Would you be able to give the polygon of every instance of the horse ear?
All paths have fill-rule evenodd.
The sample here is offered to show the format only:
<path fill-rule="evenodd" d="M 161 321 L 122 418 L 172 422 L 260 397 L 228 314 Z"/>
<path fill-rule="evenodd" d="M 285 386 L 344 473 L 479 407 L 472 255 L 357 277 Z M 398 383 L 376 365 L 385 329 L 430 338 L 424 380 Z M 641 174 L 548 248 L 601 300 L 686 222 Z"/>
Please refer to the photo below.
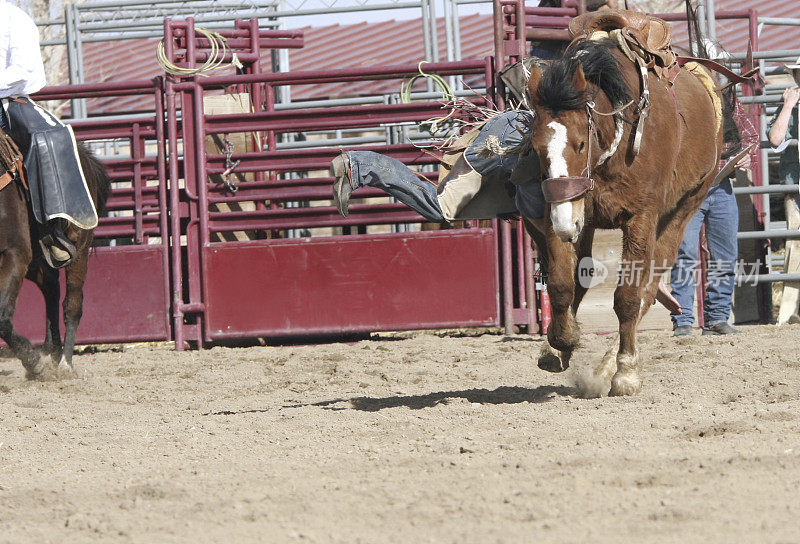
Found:
<path fill-rule="evenodd" d="M 530 75 L 528 79 L 528 93 L 532 103 L 538 102 L 538 91 L 542 78 L 542 72 L 539 67 L 534 64 L 530 65 Z"/>
<path fill-rule="evenodd" d="M 581 92 L 586 90 L 587 84 L 582 66 L 579 63 L 573 75 L 573 85 L 576 90 Z"/>

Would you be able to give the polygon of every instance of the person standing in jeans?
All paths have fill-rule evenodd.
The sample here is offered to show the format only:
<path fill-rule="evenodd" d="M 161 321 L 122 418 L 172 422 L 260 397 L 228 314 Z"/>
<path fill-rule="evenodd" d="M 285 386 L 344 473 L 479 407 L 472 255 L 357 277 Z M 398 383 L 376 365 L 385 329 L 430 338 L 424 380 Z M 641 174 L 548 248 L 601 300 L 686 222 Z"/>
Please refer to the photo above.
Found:
<path fill-rule="evenodd" d="M 731 181 L 728 177 L 711 188 L 701 207 L 687 226 L 671 275 L 672 296 L 680 303 L 681 313 L 671 313 L 674 336 L 692 335 L 694 297 L 699 266 L 698 250 L 701 227 L 705 224 L 710 257 L 707 272 L 708 282 L 707 297 L 704 303 L 704 320 L 703 335 L 727 335 L 741 332 L 728 323 L 731 311 L 738 249 L 737 236 L 739 220 L 739 212 Z M 751 146 L 750 151 L 737 162 L 736 168 L 744 171 L 749 169 L 758 152 L 758 133 L 746 115 L 741 104 L 732 96 L 734 131 L 738 130 L 738 136 L 731 141 L 727 137 L 723 151 L 721 165 L 742 149 Z"/>

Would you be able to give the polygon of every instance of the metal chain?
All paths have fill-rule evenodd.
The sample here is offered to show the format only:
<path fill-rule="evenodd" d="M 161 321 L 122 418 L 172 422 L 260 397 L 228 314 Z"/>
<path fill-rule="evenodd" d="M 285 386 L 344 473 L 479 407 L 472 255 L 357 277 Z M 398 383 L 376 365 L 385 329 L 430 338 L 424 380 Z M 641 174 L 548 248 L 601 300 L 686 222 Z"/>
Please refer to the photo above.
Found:
<path fill-rule="evenodd" d="M 224 136 L 224 145 L 225 143 L 224 152 L 226 157 L 225 164 L 226 169 L 222 174 L 223 180 L 226 187 L 230 192 L 234 194 L 238 191 L 238 186 L 230 179 L 234 170 L 241 162 L 242 160 L 232 161 L 232 156 L 234 149 L 234 144 L 229 140 L 227 133 Z"/>

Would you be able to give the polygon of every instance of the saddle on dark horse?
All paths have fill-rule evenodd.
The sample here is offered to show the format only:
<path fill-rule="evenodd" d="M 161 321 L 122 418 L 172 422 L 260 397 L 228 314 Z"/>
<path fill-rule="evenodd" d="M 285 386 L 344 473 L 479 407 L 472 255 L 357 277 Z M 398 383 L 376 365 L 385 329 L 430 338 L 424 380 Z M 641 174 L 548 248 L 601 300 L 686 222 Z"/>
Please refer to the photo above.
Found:
<path fill-rule="evenodd" d="M 9 128 L 8 135 L 18 146 L 17 152 L 24 156 L 24 169 L 20 169 L 17 162 L 16 169 L 6 167 L 11 176 L 19 174 L 21 180 L 26 181 L 32 213 L 37 222 L 43 226 L 40 242 L 45 260 L 56 269 L 69 264 L 74 256 L 74 247 L 62 230 L 66 221 L 82 229 L 92 229 L 98 224 L 98 216 L 79 161 L 76 142 L 71 127 L 62 123 L 54 116 L 26 97 L 2 99 L 2 105 Z"/>

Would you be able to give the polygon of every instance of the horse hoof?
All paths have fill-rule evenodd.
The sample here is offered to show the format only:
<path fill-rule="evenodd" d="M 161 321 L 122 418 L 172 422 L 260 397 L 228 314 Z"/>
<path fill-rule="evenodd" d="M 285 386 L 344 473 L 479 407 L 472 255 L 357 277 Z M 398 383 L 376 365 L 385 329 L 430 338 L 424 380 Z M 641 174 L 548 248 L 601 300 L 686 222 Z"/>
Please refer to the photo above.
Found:
<path fill-rule="evenodd" d="M 539 357 L 537 365 L 542 370 L 553 373 L 558 373 L 563 372 L 569 368 L 569 364 L 562 362 L 559 356 L 551 354 L 544 354 Z"/>
<path fill-rule="evenodd" d="M 569 366 L 569 356 L 564 352 L 560 352 L 550 346 L 549 342 L 545 340 L 536 365 L 541 369 L 553 373 L 559 373 L 565 371 Z"/>
<path fill-rule="evenodd" d="M 580 394 L 584 398 L 598 398 L 608 395 L 611 385 L 612 378 L 617 370 L 617 363 L 616 359 L 618 350 L 617 346 L 613 345 L 605 354 L 599 366 L 595 369 L 588 369 L 582 373 L 578 373 L 577 384 Z"/>
<path fill-rule="evenodd" d="M 57 367 L 57 372 L 73 372 L 74 368 L 71 362 L 67 360 L 63 354 Z"/>
<path fill-rule="evenodd" d="M 537 366 L 541 369 L 553 373 L 559 373 L 565 371 L 569 366 L 568 362 L 564 361 L 560 355 L 556 352 L 543 351 L 538 359 Z"/>
<path fill-rule="evenodd" d="M 31 380 L 36 379 L 41 376 L 44 371 L 46 367 L 46 359 L 42 357 L 36 357 L 35 359 L 28 362 L 27 363 L 23 362 L 23 365 L 26 371 L 26 379 Z"/>
<path fill-rule="evenodd" d="M 628 396 L 637 394 L 641 390 L 642 384 L 641 379 L 635 371 L 618 371 L 612 379 L 611 384 L 610 395 L 615 396 Z"/>

